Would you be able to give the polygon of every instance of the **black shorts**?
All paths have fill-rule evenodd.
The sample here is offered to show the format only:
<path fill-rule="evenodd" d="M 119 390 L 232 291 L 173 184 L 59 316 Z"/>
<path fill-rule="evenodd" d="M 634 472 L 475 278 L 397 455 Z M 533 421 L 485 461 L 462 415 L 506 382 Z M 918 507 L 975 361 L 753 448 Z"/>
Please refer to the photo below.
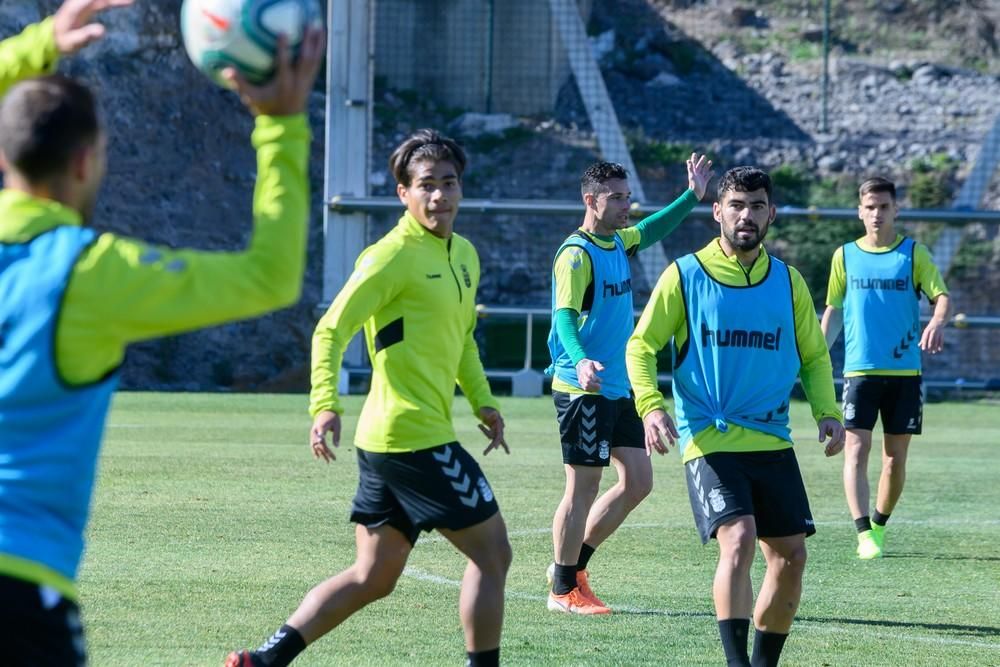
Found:
<path fill-rule="evenodd" d="M 634 401 L 631 397 L 613 399 L 591 394 L 575 394 L 553 391 L 553 399 L 559 424 L 564 464 L 601 467 L 610 465 L 610 449 L 616 447 L 645 448 L 643 424 L 637 413 Z"/>
<path fill-rule="evenodd" d="M 750 452 L 717 452 L 689 461 L 685 467 L 689 496 L 696 525 L 703 543 L 715 537 L 718 527 L 740 516 L 749 515 L 754 516 L 758 538 L 783 537 L 805 533 L 808 537 L 816 532 L 804 485 L 793 448 L 774 451 Z"/>
<path fill-rule="evenodd" d="M 873 430 L 880 414 L 883 432 L 890 435 L 920 434 L 922 430 L 922 412 L 923 400 L 921 376 L 894 376 L 869 375 L 845 378 L 842 397 L 845 428 L 852 429 Z"/>
<path fill-rule="evenodd" d="M 80 667 L 86 664 L 86 650 L 78 606 L 51 588 L 9 577 L 0 575 L 0 658 L 0 664 L 10 667 Z"/>
<path fill-rule="evenodd" d="M 439 528 L 461 530 L 485 521 L 499 511 L 493 492 L 475 459 L 464 450 L 457 441 L 434 448 L 407 453 L 375 453 L 357 449 L 359 481 L 350 516 L 351 521 L 372 528 L 388 524 L 403 533 L 414 545 L 420 532 Z"/>

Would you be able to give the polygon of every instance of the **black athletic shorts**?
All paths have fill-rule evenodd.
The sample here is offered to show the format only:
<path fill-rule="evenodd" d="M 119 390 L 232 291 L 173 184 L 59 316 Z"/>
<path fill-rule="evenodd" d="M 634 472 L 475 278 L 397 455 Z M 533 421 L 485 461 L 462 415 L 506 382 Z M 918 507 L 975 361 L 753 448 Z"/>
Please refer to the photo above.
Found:
<path fill-rule="evenodd" d="M 873 430 L 880 414 L 884 433 L 893 435 L 920 434 L 922 429 L 922 411 L 923 401 L 921 376 L 897 376 L 868 375 L 845 378 L 842 397 L 845 428 L 852 429 Z"/>
<path fill-rule="evenodd" d="M 614 399 L 592 394 L 572 394 L 553 390 L 553 399 L 559 424 L 564 464 L 601 467 L 610 465 L 610 449 L 616 447 L 645 448 L 643 424 L 637 413 L 633 397 Z"/>
<path fill-rule="evenodd" d="M 487 520 L 500 510 L 491 488 L 475 459 L 465 451 L 457 441 L 433 448 L 407 453 L 375 453 L 357 449 L 359 481 L 350 516 L 351 521 L 372 528 L 389 525 L 401 531 L 414 545 L 420 532 L 441 528 L 455 530 L 467 528 Z"/>
<path fill-rule="evenodd" d="M 0 663 L 6 667 L 81 667 L 87 663 L 84 636 L 78 606 L 51 588 L 9 577 L 0 575 Z"/>
<path fill-rule="evenodd" d="M 715 537 L 718 527 L 740 516 L 754 515 L 758 537 L 783 537 L 804 533 L 809 536 L 815 533 L 815 527 L 802 479 L 793 448 L 774 451 L 750 452 L 717 452 L 689 461 L 685 467 L 689 496 L 696 525 L 703 543 Z"/>

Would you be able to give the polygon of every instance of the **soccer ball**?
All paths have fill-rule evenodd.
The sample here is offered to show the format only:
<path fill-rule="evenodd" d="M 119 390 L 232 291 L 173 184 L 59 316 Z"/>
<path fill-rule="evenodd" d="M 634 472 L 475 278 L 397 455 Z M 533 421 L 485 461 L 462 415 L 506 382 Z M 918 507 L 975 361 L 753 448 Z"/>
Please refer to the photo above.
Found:
<path fill-rule="evenodd" d="M 265 82 L 273 75 L 278 36 L 286 34 L 293 57 L 297 54 L 306 26 L 322 26 L 322 18 L 317 0 L 184 0 L 181 9 L 181 30 L 186 51 L 196 67 L 221 86 L 227 86 L 220 72 L 227 67 L 235 67 L 249 82 L 257 84 Z"/>

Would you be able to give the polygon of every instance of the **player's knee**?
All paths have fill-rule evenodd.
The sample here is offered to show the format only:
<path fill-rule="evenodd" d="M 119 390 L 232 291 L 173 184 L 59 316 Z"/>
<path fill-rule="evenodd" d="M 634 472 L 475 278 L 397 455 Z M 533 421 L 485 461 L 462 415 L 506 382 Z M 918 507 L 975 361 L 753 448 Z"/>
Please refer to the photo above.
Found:
<path fill-rule="evenodd" d="M 729 527 L 724 533 L 719 535 L 720 555 L 720 561 L 735 571 L 749 571 L 756 549 L 756 536 L 753 530 L 749 529 L 739 522 L 738 524 Z"/>
<path fill-rule="evenodd" d="M 807 559 L 807 550 L 804 543 L 782 553 L 778 559 L 777 566 L 781 568 L 783 575 L 788 576 L 801 578 L 805 568 Z"/>
<path fill-rule="evenodd" d="M 652 475 L 633 475 L 626 480 L 625 487 L 625 494 L 626 502 L 632 507 L 638 506 L 651 492 L 653 487 L 653 482 Z"/>
<path fill-rule="evenodd" d="M 364 593 L 364 597 L 369 602 L 383 598 L 391 594 L 395 587 L 401 573 L 401 569 L 383 564 L 373 564 L 373 567 L 356 570 L 356 581 Z"/>

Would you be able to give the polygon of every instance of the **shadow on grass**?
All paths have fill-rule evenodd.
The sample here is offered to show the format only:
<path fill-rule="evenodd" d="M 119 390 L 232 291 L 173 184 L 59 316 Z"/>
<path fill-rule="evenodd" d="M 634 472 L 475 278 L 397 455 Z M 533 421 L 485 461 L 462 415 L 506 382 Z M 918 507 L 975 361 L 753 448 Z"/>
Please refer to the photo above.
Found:
<path fill-rule="evenodd" d="M 1000 627 L 967 625 L 947 623 L 931 623 L 908 621 L 900 621 L 876 619 L 859 619 L 832 617 L 822 617 L 796 616 L 796 621 L 800 621 L 816 623 L 834 623 L 854 625 L 861 625 L 890 628 L 920 628 L 929 630 L 960 634 L 968 636 L 984 638 L 991 637 L 1000 637 Z"/>
<path fill-rule="evenodd" d="M 884 558 L 903 558 L 931 560 L 956 561 L 993 562 L 1000 562 L 1000 556 L 978 556 L 962 555 L 932 554 L 917 552 L 893 552 L 884 554 Z"/>

